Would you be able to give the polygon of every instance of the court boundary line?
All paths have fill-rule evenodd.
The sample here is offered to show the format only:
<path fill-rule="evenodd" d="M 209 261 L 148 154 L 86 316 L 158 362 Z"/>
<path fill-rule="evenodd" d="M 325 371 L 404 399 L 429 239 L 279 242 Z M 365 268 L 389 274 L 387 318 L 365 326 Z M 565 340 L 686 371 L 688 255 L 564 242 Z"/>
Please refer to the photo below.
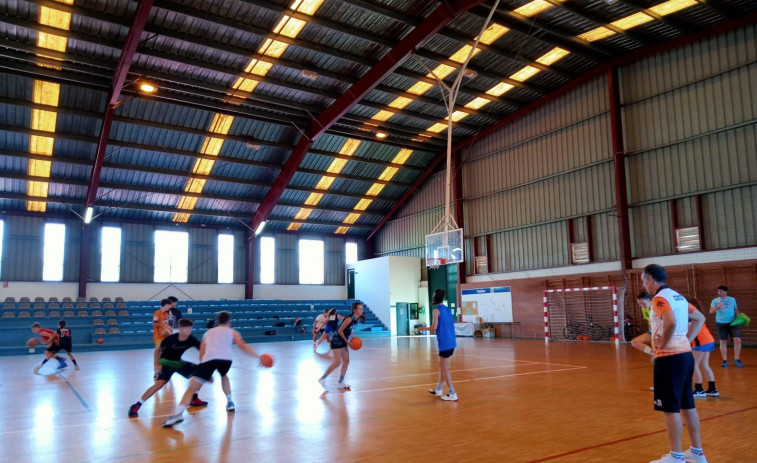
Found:
<path fill-rule="evenodd" d="M 62 373 L 60 371 L 56 371 L 57 375 L 61 378 L 83 406 L 87 411 L 91 411 L 91 410 L 86 402 L 78 392 Z"/>
<path fill-rule="evenodd" d="M 531 460 L 526 463 L 539 463 L 553 460 L 567 456 L 575 455 L 587 451 L 629 441 L 638 439 L 649 436 L 666 432 L 665 427 L 663 429 L 627 437 L 607 442 L 585 447 L 567 452 L 535 460 Z M 757 409 L 757 406 L 750 407 L 708 417 L 704 419 L 700 418 L 700 422 L 708 421 L 749 411 Z"/>

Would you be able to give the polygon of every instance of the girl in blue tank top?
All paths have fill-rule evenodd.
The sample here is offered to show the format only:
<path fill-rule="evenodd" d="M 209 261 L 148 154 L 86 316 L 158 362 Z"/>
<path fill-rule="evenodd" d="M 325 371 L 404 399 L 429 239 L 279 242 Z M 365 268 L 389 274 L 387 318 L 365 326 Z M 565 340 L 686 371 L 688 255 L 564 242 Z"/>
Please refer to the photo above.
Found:
<path fill-rule="evenodd" d="M 432 395 L 437 396 L 446 401 L 457 401 L 458 399 L 452 383 L 450 368 L 450 358 L 453 354 L 456 346 L 456 341 L 454 327 L 454 323 L 450 309 L 442 303 L 445 295 L 445 291 L 441 289 L 435 289 L 432 301 L 433 308 L 433 321 L 431 327 L 420 327 L 419 331 L 436 331 L 439 354 L 439 367 L 440 369 L 438 382 L 436 388 L 428 390 Z M 448 388 L 448 393 L 443 395 L 443 383 L 446 381 Z"/>
<path fill-rule="evenodd" d="M 332 362 L 318 382 L 325 387 L 325 380 L 335 369 L 341 365 L 341 370 L 338 389 L 351 389 L 350 385 L 344 382 L 344 380 L 349 364 L 349 340 L 353 326 L 356 325 L 359 319 L 363 314 L 363 304 L 359 302 L 352 302 L 352 312 L 350 316 L 346 317 L 339 323 L 339 327 L 333 334 L 331 341 L 331 346 L 333 358 Z"/>

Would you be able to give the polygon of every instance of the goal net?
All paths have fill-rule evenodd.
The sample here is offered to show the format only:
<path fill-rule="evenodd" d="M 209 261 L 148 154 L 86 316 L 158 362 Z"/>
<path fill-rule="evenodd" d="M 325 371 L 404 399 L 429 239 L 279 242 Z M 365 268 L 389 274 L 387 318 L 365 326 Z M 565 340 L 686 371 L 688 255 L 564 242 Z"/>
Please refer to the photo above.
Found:
<path fill-rule="evenodd" d="M 597 341 L 610 341 L 612 337 L 620 341 L 626 341 L 623 331 L 625 288 L 612 286 L 600 287 L 547 290 L 544 295 L 545 340 L 564 341 L 584 340 Z"/>

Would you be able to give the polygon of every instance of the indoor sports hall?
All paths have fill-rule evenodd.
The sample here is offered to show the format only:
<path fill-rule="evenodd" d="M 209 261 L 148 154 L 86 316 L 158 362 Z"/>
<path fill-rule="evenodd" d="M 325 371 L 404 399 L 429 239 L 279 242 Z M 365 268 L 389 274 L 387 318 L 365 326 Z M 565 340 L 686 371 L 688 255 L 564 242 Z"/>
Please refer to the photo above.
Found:
<path fill-rule="evenodd" d="M 728 463 L 757 461 L 751 437 L 757 430 L 757 328 L 749 320 L 757 315 L 757 1 L 745 0 L 1 0 L 0 9 L 0 393 L 0 461 L 6 462 L 573 462 Z"/>

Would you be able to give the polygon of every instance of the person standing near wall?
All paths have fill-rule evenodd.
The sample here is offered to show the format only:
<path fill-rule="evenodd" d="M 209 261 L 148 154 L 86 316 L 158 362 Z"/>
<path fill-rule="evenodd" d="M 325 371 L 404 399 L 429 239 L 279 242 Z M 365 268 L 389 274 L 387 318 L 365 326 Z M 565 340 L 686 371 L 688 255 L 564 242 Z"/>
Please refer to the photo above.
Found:
<path fill-rule="evenodd" d="M 689 314 L 689 304 L 684 297 L 666 285 L 667 273 L 663 267 L 655 264 L 646 266 L 641 276 L 644 289 L 653 296 L 651 317 L 652 345 L 655 354 L 654 373 L 654 409 L 664 413 L 670 452 L 649 463 L 681 463 L 685 462 L 706 463 L 700 436 L 700 423 L 693 395 L 692 384 L 695 363 L 690 343 L 696 337 L 705 321 L 705 316 L 696 310 Z M 690 449 L 683 453 L 682 442 L 683 423 L 681 415 L 685 416 L 691 443 Z"/>
<path fill-rule="evenodd" d="M 456 342 L 454 326 L 454 321 L 450 310 L 447 306 L 443 304 L 445 293 L 444 289 L 436 289 L 433 296 L 432 303 L 434 307 L 432 314 L 432 325 L 429 327 L 419 327 L 418 331 L 435 331 L 437 335 L 439 363 L 439 376 L 437 386 L 433 389 L 429 389 L 430 393 L 446 401 L 457 401 L 458 397 L 452 383 L 450 368 L 450 358 L 453 354 L 456 347 Z M 443 395 L 443 383 L 446 381 L 448 388 L 448 393 Z"/>
<path fill-rule="evenodd" d="M 718 297 L 711 302 L 710 310 L 710 314 L 715 314 L 720 346 L 720 350 L 723 360 L 721 367 L 728 367 L 727 354 L 727 344 L 729 335 L 732 337 L 734 346 L 734 364 L 738 367 L 743 367 L 743 363 L 740 361 L 741 347 L 741 341 L 740 330 L 738 326 L 731 326 L 730 323 L 735 319 L 739 312 L 735 298 L 728 296 L 728 290 L 727 286 L 723 285 L 717 288 Z"/>
<path fill-rule="evenodd" d="M 181 311 L 177 308 L 178 300 L 175 296 L 169 296 L 167 299 L 171 302 L 171 306 L 169 310 L 169 320 L 174 334 L 178 332 L 179 326 L 179 322 L 183 317 Z"/>

